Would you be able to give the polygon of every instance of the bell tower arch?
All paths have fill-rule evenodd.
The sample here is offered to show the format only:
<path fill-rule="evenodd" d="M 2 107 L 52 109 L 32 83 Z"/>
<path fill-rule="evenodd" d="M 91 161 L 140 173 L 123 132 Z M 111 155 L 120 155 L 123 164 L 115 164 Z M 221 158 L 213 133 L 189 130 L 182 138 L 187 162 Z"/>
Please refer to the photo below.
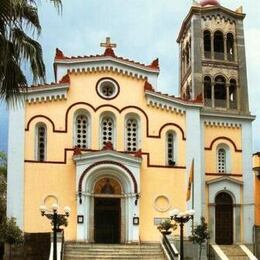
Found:
<path fill-rule="evenodd" d="M 241 8 L 235 11 L 230 10 L 220 5 L 219 1 L 215 0 L 202 0 L 193 4 L 189 13 L 184 20 L 177 40 L 179 44 L 180 58 L 180 76 L 179 89 L 181 97 L 185 99 L 202 100 L 204 105 L 204 109 L 208 111 L 220 110 L 224 112 L 240 113 L 249 114 L 247 76 L 243 22 L 245 16 L 242 12 Z"/>

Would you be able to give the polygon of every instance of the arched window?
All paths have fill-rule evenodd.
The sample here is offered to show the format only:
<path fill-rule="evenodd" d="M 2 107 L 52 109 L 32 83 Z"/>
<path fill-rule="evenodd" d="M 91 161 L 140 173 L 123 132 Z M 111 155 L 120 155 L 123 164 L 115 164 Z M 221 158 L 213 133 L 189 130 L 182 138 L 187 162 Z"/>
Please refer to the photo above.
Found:
<path fill-rule="evenodd" d="M 89 126 L 89 120 L 87 115 L 83 112 L 81 112 L 76 116 L 75 123 L 75 143 L 74 145 L 80 148 L 84 149 L 88 148 Z"/>
<path fill-rule="evenodd" d="M 225 108 L 226 106 L 227 91 L 226 90 L 226 81 L 224 77 L 222 76 L 217 76 L 215 79 L 214 95 L 215 99 L 215 106 L 217 107 L 221 107 Z"/>
<path fill-rule="evenodd" d="M 176 164 L 176 160 L 175 156 L 176 152 L 176 142 L 175 133 L 172 131 L 168 131 L 166 135 L 167 151 L 167 164 L 170 166 L 174 166 Z"/>
<path fill-rule="evenodd" d="M 109 142 L 113 144 L 114 146 L 115 130 L 115 126 L 113 117 L 109 115 L 102 117 L 101 126 L 101 140 L 102 146 Z"/>
<path fill-rule="evenodd" d="M 129 152 L 133 152 L 137 151 L 138 147 L 138 121 L 136 118 L 130 117 L 132 118 L 128 118 L 126 122 L 126 150 Z"/>
<path fill-rule="evenodd" d="M 211 58 L 211 35 L 210 31 L 206 30 L 205 32 L 204 30 L 204 54 L 205 58 Z"/>
<path fill-rule="evenodd" d="M 189 43 L 187 43 L 186 46 L 186 51 L 185 49 L 186 57 L 186 63 L 188 69 L 190 62 L 190 52 Z"/>
<path fill-rule="evenodd" d="M 36 160 L 39 161 L 45 161 L 46 159 L 47 141 L 47 128 L 45 124 L 43 123 L 38 123 L 36 126 Z"/>
<path fill-rule="evenodd" d="M 205 76 L 204 79 L 204 102 L 206 106 L 212 106 L 212 94 L 211 79 L 209 76 Z"/>
<path fill-rule="evenodd" d="M 214 34 L 214 55 L 215 59 L 219 59 L 223 60 L 224 58 L 224 40 L 223 33 L 220 31 L 216 31 Z"/>
<path fill-rule="evenodd" d="M 237 108 L 237 88 L 236 81 L 235 79 L 231 79 L 230 81 L 229 92 L 229 98 L 230 108 L 235 109 Z"/>
<path fill-rule="evenodd" d="M 221 173 L 225 173 L 227 171 L 226 166 L 226 150 L 223 148 L 219 148 L 217 154 L 217 161 L 218 165 L 217 163 L 218 172 Z"/>
<path fill-rule="evenodd" d="M 232 33 L 228 33 L 227 36 L 226 42 L 227 50 L 227 57 L 229 61 L 234 61 L 234 38 Z"/>

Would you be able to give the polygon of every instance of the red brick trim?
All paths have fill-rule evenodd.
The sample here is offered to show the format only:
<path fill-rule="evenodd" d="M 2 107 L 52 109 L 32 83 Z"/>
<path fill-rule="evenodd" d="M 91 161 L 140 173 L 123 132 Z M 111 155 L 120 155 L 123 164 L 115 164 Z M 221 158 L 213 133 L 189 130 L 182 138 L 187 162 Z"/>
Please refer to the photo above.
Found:
<path fill-rule="evenodd" d="M 212 148 L 215 142 L 219 140 L 225 140 L 231 143 L 233 146 L 235 150 L 235 152 L 240 152 L 241 154 L 242 150 L 240 149 L 238 149 L 235 143 L 232 139 L 229 138 L 224 136 L 219 136 L 221 137 L 218 137 L 213 140 L 212 141 L 209 147 L 206 147 L 203 149 L 208 150 L 212 150 Z"/>
<path fill-rule="evenodd" d="M 149 138 L 161 138 L 161 133 L 164 127 L 169 126 L 174 126 L 178 128 L 181 132 L 182 136 L 182 140 L 186 141 L 186 139 L 184 131 L 181 126 L 175 123 L 167 123 L 162 126 L 161 127 L 158 135 L 150 135 L 149 132 L 149 120 L 148 116 L 144 110 L 139 107 L 135 106 L 127 106 L 120 109 L 113 105 L 109 104 L 105 104 L 101 105 L 96 108 L 95 108 L 91 105 L 89 103 L 83 102 L 78 102 L 71 105 L 70 105 L 65 114 L 65 129 L 63 130 L 57 130 L 56 131 L 54 122 L 48 117 L 43 115 L 36 115 L 31 118 L 30 119 L 27 124 L 25 131 L 29 131 L 30 125 L 31 122 L 36 118 L 44 118 L 51 122 L 53 130 L 53 132 L 62 133 L 67 133 L 68 123 L 68 115 L 70 111 L 74 106 L 79 105 L 85 105 L 92 109 L 95 112 L 104 107 L 109 107 L 114 109 L 120 113 L 127 109 L 135 109 L 141 112 L 144 116 L 146 120 L 146 137 Z"/>
<path fill-rule="evenodd" d="M 64 160 L 62 161 L 46 161 L 28 160 L 24 160 L 25 163 L 31 163 L 48 164 L 67 164 L 68 159 L 67 152 L 72 151 L 70 152 L 74 152 L 74 148 L 65 148 L 64 151 Z M 140 153 L 145 156 L 147 156 L 147 167 L 150 168 L 165 168 L 182 169 L 186 169 L 186 166 L 179 166 L 159 165 L 151 164 L 150 161 L 150 153 L 144 152 Z M 81 151 L 86 152 L 97 152 L 102 150 L 85 149 L 81 149 Z M 134 152 L 118 151 L 118 152 L 126 154 L 133 154 L 134 156 Z"/>
<path fill-rule="evenodd" d="M 244 175 L 240 174 L 226 173 L 205 173 L 206 176 L 222 176 L 237 177 L 241 177 Z"/>

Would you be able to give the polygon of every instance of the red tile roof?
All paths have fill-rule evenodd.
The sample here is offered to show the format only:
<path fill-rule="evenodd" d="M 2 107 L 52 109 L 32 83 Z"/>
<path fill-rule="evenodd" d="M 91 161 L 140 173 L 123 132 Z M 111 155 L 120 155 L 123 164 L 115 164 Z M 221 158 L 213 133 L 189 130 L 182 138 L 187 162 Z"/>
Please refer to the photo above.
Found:
<path fill-rule="evenodd" d="M 56 48 L 55 60 L 67 60 L 80 59 L 97 58 L 108 57 L 112 57 L 118 60 L 126 62 L 131 63 L 134 65 L 137 65 L 152 69 L 157 71 L 160 69 L 159 66 L 159 60 L 158 58 L 152 61 L 151 64 L 148 65 L 124 58 L 125 57 L 116 56 L 113 49 L 111 48 L 106 48 L 103 54 L 84 56 L 73 56 L 69 57 L 64 55 L 62 51 L 60 49 Z"/>

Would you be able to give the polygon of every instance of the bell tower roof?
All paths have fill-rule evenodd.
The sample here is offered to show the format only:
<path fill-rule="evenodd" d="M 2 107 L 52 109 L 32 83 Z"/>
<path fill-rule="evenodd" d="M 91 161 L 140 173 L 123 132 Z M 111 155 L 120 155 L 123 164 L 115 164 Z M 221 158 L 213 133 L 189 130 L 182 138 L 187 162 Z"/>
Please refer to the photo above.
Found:
<path fill-rule="evenodd" d="M 214 5 L 220 5 L 219 2 L 220 1 L 214 0 L 201 0 L 200 3 L 201 6 Z"/>

